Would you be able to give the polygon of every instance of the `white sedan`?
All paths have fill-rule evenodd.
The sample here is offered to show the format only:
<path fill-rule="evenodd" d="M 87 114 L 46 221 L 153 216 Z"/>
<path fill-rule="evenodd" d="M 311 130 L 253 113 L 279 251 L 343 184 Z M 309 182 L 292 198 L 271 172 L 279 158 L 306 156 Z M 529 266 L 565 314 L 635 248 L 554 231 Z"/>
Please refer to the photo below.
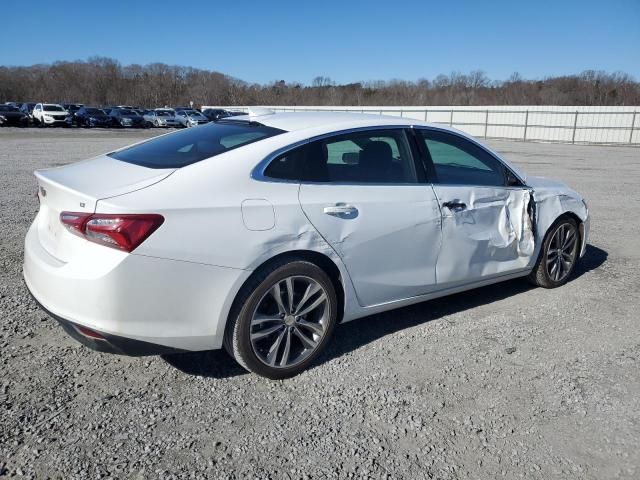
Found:
<path fill-rule="evenodd" d="M 589 209 L 580 195 L 559 182 L 530 177 L 469 136 L 447 127 L 395 117 L 339 113 L 274 113 L 265 109 L 252 109 L 249 115 L 233 117 L 149 140 L 95 158 L 62 167 L 36 171 L 41 207 L 25 239 L 24 280 L 37 301 L 75 338 L 96 350 L 138 355 L 225 348 L 243 367 L 271 379 L 296 375 L 311 364 L 330 339 L 335 324 L 472 288 L 523 276 L 546 289 L 564 285 L 586 247 L 589 228 Z"/>
<path fill-rule="evenodd" d="M 182 110 L 178 109 L 175 113 L 175 120 L 183 127 L 192 127 L 205 124 L 211 121 L 199 111 L 190 109 Z"/>

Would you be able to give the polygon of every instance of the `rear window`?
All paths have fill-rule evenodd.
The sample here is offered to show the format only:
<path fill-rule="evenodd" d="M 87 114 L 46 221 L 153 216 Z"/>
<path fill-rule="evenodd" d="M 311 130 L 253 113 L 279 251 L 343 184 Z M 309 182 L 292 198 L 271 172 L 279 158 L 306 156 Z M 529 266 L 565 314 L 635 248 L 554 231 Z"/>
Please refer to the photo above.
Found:
<path fill-rule="evenodd" d="M 158 137 L 143 143 L 108 155 L 115 159 L 150 168 L 178 168 L 192 164 L 225 152 L 285 132 L 282 130 L 254 123 L 230 123 L 210 123 L 200 127 L 187 129 L 169 135 Z"/>

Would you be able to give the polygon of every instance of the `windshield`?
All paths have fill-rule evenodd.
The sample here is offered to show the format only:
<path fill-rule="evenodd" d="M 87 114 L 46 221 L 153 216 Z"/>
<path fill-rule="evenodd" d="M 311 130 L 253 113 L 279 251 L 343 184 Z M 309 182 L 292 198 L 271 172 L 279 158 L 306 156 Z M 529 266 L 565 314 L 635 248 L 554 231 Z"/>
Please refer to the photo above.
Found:
<path fill-rule="evenodd" d="M 46 104 L 47 105 L 43 105 L 43 110 L 46 111 L 63 112 L 64 110 L 60 105 L 56 105 Z"/>
<path fill-rule="evenodd" d="M 109 154 L 111 158 L 142 166 L 152 168 L 178 168 L 192 164 L 242 146 L 282 133 L 282 130 L 254 123 L 222 124 L 210 123 L 203 126 L 155 138 L 143 143 Z"/>
<path fill-rule="evenodd" d="M 0 111 L 7 112 L 19 111 L 16 107 L 9 105 L 0 105 Z"/>
<path fill-rule="evenodd" d="M 121 115 L 126 116 L 137 116 L 137 114 L 135 111 L 129 110 L 120 110 Z"/>
<path fill-rule="evenodd" d="M 169 112 L 163 111 L 158 111 L 155 113 L 159 116 L 168 116 L 166 117 L 170 116 Z"/>
<path fill-rule="evenodd" d="M 85 113 L 93 115 L 102 115 L 106 114 L 102 110 L 95 108 L 85 108 Z"/>

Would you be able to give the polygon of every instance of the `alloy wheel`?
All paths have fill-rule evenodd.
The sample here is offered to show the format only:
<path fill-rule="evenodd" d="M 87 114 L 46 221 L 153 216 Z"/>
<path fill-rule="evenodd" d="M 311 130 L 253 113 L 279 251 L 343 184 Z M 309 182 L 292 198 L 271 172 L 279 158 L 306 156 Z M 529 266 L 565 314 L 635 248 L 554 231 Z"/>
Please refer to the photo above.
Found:
<path fill-rule="evenodd" d="M 555 282 L 562 282 L 570 273 L 576 258 L 577 248 L 577 241 L 578 235 L 575 227 L 569 223 L 563 223 L 557 227 L 551 238 L 546 255 L 546 266 L 549 277 Z"/>
<path fill-rule="evenodd" d="M 329 321 L 330 311 L 327 292 L 316 280 L 306 276 L 290 276 L 276 282 L 262 297 L 253 314 L 250 327 L 250 338 L 253 351 L 261 362 L 268 366 L 278 368 L 288 368 L 300 363 L 317 349 L 325 335 Z"/>

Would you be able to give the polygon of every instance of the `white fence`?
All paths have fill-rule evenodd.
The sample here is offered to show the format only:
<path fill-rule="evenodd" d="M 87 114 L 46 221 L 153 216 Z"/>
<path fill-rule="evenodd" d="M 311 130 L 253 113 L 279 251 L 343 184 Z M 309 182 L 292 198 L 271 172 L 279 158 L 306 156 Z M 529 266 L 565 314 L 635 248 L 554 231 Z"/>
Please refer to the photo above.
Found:
<path fill-rule="evenodd" d="M 345 111 L 397 116 L 452 126 L 480 138 L 495 138 L 528 141 L 536 141 L 570 143 L 609 144 L 640 145 L 640 107 L 589 107 L 567 106 L 489 106 L 467 107 L 441 106 L 407 107 L 378 107 L 268 106 L 275 111 Z M 246 111 L 247 107 L 230 106 L 224 107 L 210 107 L 204 106 L 201 108 L 223 108 Z"/>

